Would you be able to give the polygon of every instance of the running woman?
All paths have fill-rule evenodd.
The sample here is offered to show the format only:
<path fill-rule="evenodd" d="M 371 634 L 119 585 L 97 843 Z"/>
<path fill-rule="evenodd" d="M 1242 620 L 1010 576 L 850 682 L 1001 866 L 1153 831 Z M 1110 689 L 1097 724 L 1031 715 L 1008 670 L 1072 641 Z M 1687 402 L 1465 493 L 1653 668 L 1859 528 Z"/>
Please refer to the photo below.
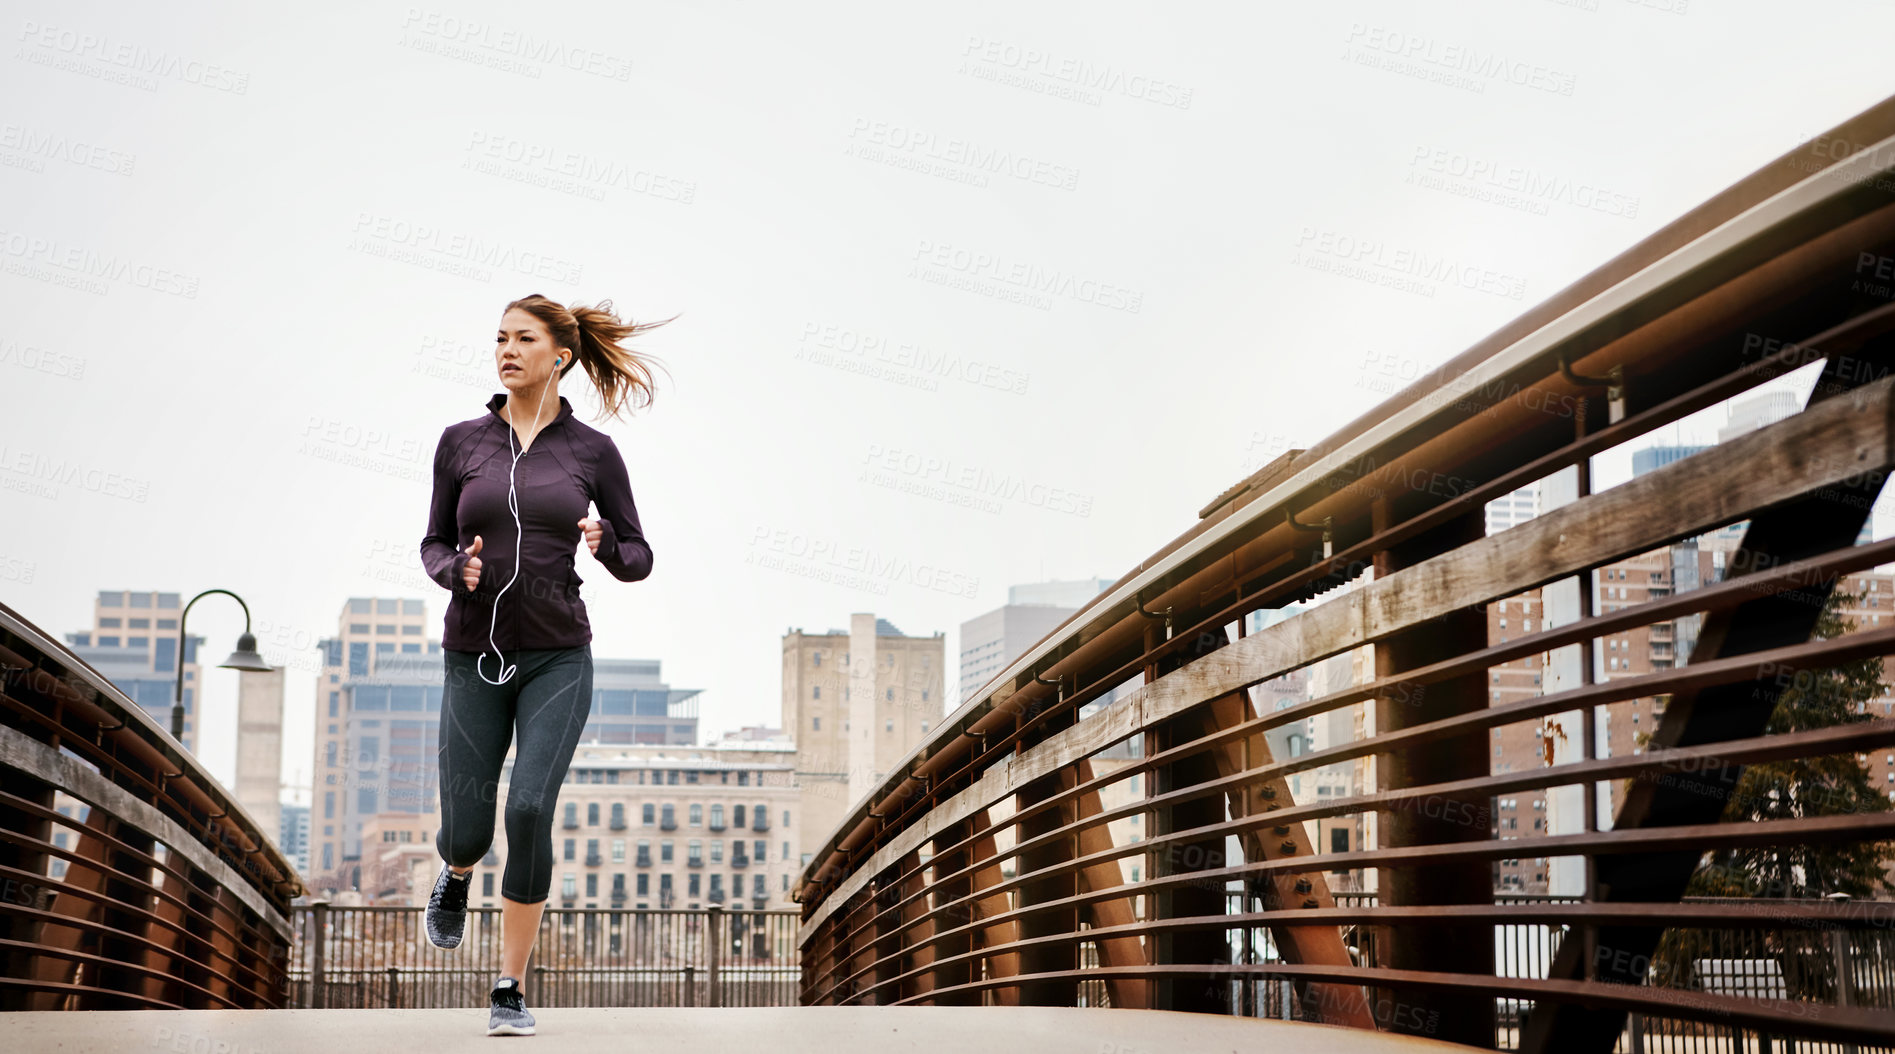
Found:
<path fill-rule="evenodd" d="M 605 413 L 614 416 L 631 400 L 652 401 L 650 358 L 623 347 L 622 341 L 671 320 L 632 325 L 617 318 L 608 299 L 595 307 L 566 307 L 537 293 L 506 305 L 496 339 L 495 362 L 503 392 L 492 395 L 485 415 L 447 426 L 435 451 L 430 521 L 419 550 L 428 575 L 451 592 L 442 639 L 445 673 L 438 746 L 441 823 L 435 841 L 444 862 L 424 913 L 427 938 L 438 948 L 458 948 L 464 932 L 471 871 L 493 844 L 499 775 L 510 744 L 517 748 L 503 808 L 507 850 L 501 887 L 502 971 L 491 991 L 489 1035 L 533 1035 L 536 1021 L 525 1008 L 521 984 L 550 889 L 554 858 L 551 831 L 559 791 L 592 705 L 591 632 L 574 563 L 580 543 L 620 582 L 638 582 L 650 576 L 654 555 L 644 536 L 623 460 L 611 437 L 574 419 L 571 404 L 557 392 L 560 377 L 582 366 L 599 392 Z"/>

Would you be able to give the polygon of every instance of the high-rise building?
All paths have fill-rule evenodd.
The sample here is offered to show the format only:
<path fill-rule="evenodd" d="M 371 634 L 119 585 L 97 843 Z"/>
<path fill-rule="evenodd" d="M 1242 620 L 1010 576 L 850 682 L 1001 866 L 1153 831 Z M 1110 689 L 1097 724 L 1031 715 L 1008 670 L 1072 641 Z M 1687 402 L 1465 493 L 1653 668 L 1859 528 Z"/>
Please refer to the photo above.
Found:
<path fill-rule="evenodd" d="M 1536 482 L 1516 489 L 1487 503 L 1485 510 L 1487 534 L 1491 535 L 1534 518 L 1540 512 L 1540 484 Z"/>
<path fill-rule="evenodd" d="M 123 591 L 101 591 L 96 598 L 91 630 L 66 634 L 69 646 L 141 707 L 163 730 L 170 731 L 172 703 L 177 693 L 178 639 L 181 599 L 178 593 Z M 184 733 L 181 741 L 187 752 L 197 753 L 196 709 L 202 674 L 195 652 L 205 639 L 192 633 L 184 643 Z"/>
<path fill-rule="evenodd" d="M 431 773 L 443 675 L 438 642 L 428 639 L 429 620 L 422 599 L 356 596 L 347 600 L 338 620 L 338 636 L 320 641 L 321 664 L 315 694 L 309 865 L 304 875 L 314 887 L 330 890 L 355 888 L 355 868 L 343 871 L 343 861 L 357 859 L 362 818 L 376 814 L 388 788 L 379 773 L 393 760 L 382 748 L 397 743 L 412 762 L 401 776 L 411 798 L 417 782 L 432 791 Z M 379 664 L 407 655 L 409 662 L 395 677 L 402 681 L 401 710 L 414 716 L 396 719 L 387 708 L 392 683 L 373 681 Z M 358 684 L 385 709 L 358 717 L 351 698 Z M 432 658 L 432 667 L 415 668 L 412 661 L 415 656 Z"/>
<path fill-rule="evenodd" d="M 1095 578 L 1016 585 L 1009 588 L 1008 604 L 965 621 L 960 626 L 959 695 L 964 703 L 1008 665 L 1087 603 L 1112 585 L 1114 581 Z"/>
<path fill-rule="evenodd" d="M 1708 448 L 1701 445 L 1656 445 L 1634 451 L 1632 459 L 1632 475 L 1636 477 L 1693 455 Z"/>
<path fill-rule="evenodd" d="M 1792 391 L 1774 390 L 1734 400 L 1729 404 L 1727 424 L 1718 431 L 1717 442 L 1722 443 L 1743 434 L 1795 415 L 1803 409 L 1802 401 Z"/>
<path fill-rule="evenodd" d="M 848 630 L 833 629 L 823 634 L 809 634 L 796 627 L 782 638 L 782 721 L 796 743 L 796 778 L 803 795 L 802 854 L 813 854 L 850 806 L 925 739 L 928 729 L 938 724 L 945 709 L 942 695 L 945 661 L 945 636 L 911 637 L 871 613 L 854 613 Z"/>
<path fill-rule="evenodd" d="M 280 806 L 280 821 L 278 829 L 278 847 L 297 869 L 300 874 L 308 875 L 310 810 L 308 806 L 285 803 Z"/>
<path fill-rule="evenodd" d="M 323 664 L 318 681 L 309 878 L 312 888 L 327 891 L 355 889 L 374 894 L 363 882 L 378 882 L 379 851 L 365 856 L 381 836 L 398 829 L 434 831 L 438 806 L 438 741 L 445 669 L 439 641 L 426 638 L 426 618 L 420 599 L 357 597 L 346 602 L 338 637 L 321 641 Z M 593 699 L 582 739 L 611 744 L 690 745 L 697 738 L 696 690 L 672 689 L 661 680 L 659 660 L 594 658 Z"/>

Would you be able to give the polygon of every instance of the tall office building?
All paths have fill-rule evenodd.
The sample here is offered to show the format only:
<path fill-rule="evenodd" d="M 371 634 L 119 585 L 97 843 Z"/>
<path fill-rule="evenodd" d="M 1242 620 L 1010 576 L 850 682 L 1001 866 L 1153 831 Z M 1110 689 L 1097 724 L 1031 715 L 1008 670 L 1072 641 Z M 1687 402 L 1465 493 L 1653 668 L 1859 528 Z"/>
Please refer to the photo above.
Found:
<path fill-rule="evenodd" d="M 1045 582 L 1010 586 L 1006 605 L 963 622 L 960 627 L 959 697 L 964 703 L 1008 665 L 1091 600 L 1111 586 L 1114 580 L 1090 579 Z"/>
<path fill-rule="evenodd" d="M 1485 507 L 1486 533 L 1491 535 L 1534 518 L 1540 512 L 1540 484 L 1536 482 L 1519 488 L 1487 503 Z"/>
<path fill-rule="evenodd" d="M 170 731 L 172 702 L 177 692 L 178 635 L 181 604 L 179 593 L 123 591 L 101 591 L 96 598 L 91 630 L 66 634 L 69 646 L 141 707 L 163 730 Z M 185 715 L 182 743 L 187 751 L 196 754 L 196 705 L 202 674 L 195 652 L 206 639 L 193 633 L 184 643 L 183 699 Z"/>
<path fill-rule="evenodd" d="M 309 856 L 308 852 L 310 819 L 309 806 L 284 803 L 280 807 L 280 818 L 278 828 L 278 847 L 297 869 L 300 874 L 309 875 Z"/>
<path fill-rule="evenodd" d="M 322 661 L 316 688 L 309 860 L 306 878 L 328 890 L 354 888 L 353 874 L 339 873 L 344 860 L 359 852 L 361 816 L 376 814 L 387 789 L 376 771 L 385 766 L 383 746 L 399 747 L 409 759 L 433 758 L 432 740 L 421 741 L 436 728 L 442 679 L 438 641 L 428 640 L 429 622 L 422 599 L 354 596 L 346 601 L 338 621 L 338 636 L 318 642 Z M 433 657 L 433 670 L 406 668 L 403 698 L 403 707 L 416 715 L 398 720 L 373 714 L 358 718 L 351 703 L 353 688 L 370 684 L 379 664 L 400 655 Z M 371 692 L 385 706 L 391 684 L 376 681 Z M 424 691 L 431 679 L 433 692 Z"/>
<path fill-rule="evenodd" d="M 362 889 L 366 826 L 370 841 L 403 831 L 430 839 L 437 824 L 439 722 L 445 669 L 439 641 L 426 638 L 426 617 L 420 599 L 357 597 L 346 602 L 338 637 L 320 641 L 324 663 L 318 682 L 309 877 L 312 887 L 326 891 Z M 662 682 L 658 660 L 594 659 L 593 699 L 582 738 L 608 744 L 690 745 L 697 738 L 696 690 L 671 689 Z"/>
<path fill-rule="evenodd" d="M 795 627 L 782 638 L 782 722 L 797 743 L 796 775 L 803 794 L 800 854 L 813 855 L 850 806 L 920 744 L 945 711 L 942 695 L 946 644 L 942 633 L 912 638 L 871 613 L 854 613 L 848 630 L 833 629 L 823 634 L 808 634 Z"/>
<path fill-rule="evenodd" d="M 1702 445 L 1656 445 L 1634 451 L 1632 461 L 1632 475 L 1636 477 L 1686 458 L 1708 448 Z"/>
<path fill-rule="evenodd" d="M 1720 444 L 1743 434 L 1795 415 L 1803 409 L 1802 401 L 1793 392 L 1778 390 L 1759 393 L 1729 403 L 1727 424 L 1719 430 L 1717 440 Z"/>

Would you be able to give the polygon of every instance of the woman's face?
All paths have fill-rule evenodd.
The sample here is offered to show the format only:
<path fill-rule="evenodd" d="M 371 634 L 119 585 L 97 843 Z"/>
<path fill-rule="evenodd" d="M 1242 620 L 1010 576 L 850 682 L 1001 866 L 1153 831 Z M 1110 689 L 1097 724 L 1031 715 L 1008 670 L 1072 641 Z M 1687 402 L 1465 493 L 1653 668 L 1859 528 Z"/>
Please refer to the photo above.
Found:
<path fill-rule="evenodd" d="M 557 371 L 554 361 L 569 354 L 554 346 L 545 324 L 533 314 L 515 307 L 504 314 L 497 336 L 495 349 L 496 366 L 501 382 L 510 392 L 536 389 Z"/>

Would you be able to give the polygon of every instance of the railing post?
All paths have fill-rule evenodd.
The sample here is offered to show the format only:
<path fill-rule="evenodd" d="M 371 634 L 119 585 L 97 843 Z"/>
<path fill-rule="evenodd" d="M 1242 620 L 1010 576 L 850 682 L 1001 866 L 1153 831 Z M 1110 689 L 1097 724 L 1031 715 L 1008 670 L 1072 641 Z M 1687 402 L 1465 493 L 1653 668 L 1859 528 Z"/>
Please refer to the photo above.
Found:
<path fill-rule="evenodd" d="M 1850 933 L 1839 924 L 1830 934 L 1837 976 L 1836 989 L 1836 1006 L 1843 1008 L 1853 1007 L 1856 1001 L 1853 989 L 1852 960 L 1849 954 Z M 1858 1054 L 1859 1046 L 1853 1042 L 1844 1044 L 1844 1054 Z M 1837 899 L 1840 895 L 1832 895 L 1832 899 Z"/>
<path fill-rule="evenodd" d="M 318 1009 L 327 1008 L 325 965 L 326 938 L 329 903 L 325 900 L 317 900 L 310 905 L 308 942 L 311 950 L 310 985 L 309 1007 Z"/>
<path fill-rule="evenodd" d="M 723 909 L 721 905 L 714 904 L 709 907 L 706 939 L 709 951 L 708 970 L 708 981 L 709 989 L 707 1005 L 713 1007 L 722 1007 L 722 996 L 720 984 L 720 971 L 723 948 L 722 934 L 723 928 Z"/>
<path fill-rule="evenodd" d="M 387 994 L 387 1004 L 390 1009 L 399 1008 L 399 967 L 391 965 L 386 968 L 388 985 Z"/>
<path fill-rule="evenodd" d="M 1374 677 L 1389 677 L 1439 660 L 1442 656 L 1471 654 L 1489 646 L 1487 606 L 1474 604 L 1381 638 L 1373 646 Z M 1466 856 L 1444 863 L 1378 868 L 1379 903 L 1391 907 L 1493 904 L 1491 869 L 1485 860 Z M 1491 1048 L 1497 1036 L 1496 1004 L 1492 996 L 1475 991 L 1427 990 L 1399 993 L 1410 1014 L 1381 1024 L 1383 1030 Z M 1377 848 L 1388 849 L 1481 842 L 1490 838 L 1485 791 L 1428 799 L 1447 803 L 1443 807 L 1382 809 L 1377 818 Z M 1394 750 L 1374 755 L 1378 791 L 1486 778 L 1491 773 L 1487 733 L 1479 731 L 1438 738 L 1420 750 Z M 1495 976 L 1494 928 L 1490 924 L 1467 927 L 1465 940 L 1442 941 L 1413 927 L 1393 927 L 1385 948 L 1386 964 L 1393 969 Z M 1413 700 L 1393 694 L 1376 697 L 1373 704 L 1376 737 L 1486 709 L 1489 702 L 1485 671 L 1476 670 L 1429 683 L 1425 695 Z M 1374 555 L 1373 576 L 1379 580 L 1485 538 L 1484 516 L 1477 506 Z M 1380 534 L 1439 502 L 1439 497 L 1417 491 L 1376 498 L 1372 504 L 1372 529 Z M 1396 993 L 1371 989 L 1372 1007 Z"/>
<path fill-rule="evenodd" d="M 695 983 L 696 967 L 692 965 L 685 965 L 683 973 L 683 990 L 681 994 L 681 1006 L 692 1007 L 696 1006 L 695 995 Z"/>

